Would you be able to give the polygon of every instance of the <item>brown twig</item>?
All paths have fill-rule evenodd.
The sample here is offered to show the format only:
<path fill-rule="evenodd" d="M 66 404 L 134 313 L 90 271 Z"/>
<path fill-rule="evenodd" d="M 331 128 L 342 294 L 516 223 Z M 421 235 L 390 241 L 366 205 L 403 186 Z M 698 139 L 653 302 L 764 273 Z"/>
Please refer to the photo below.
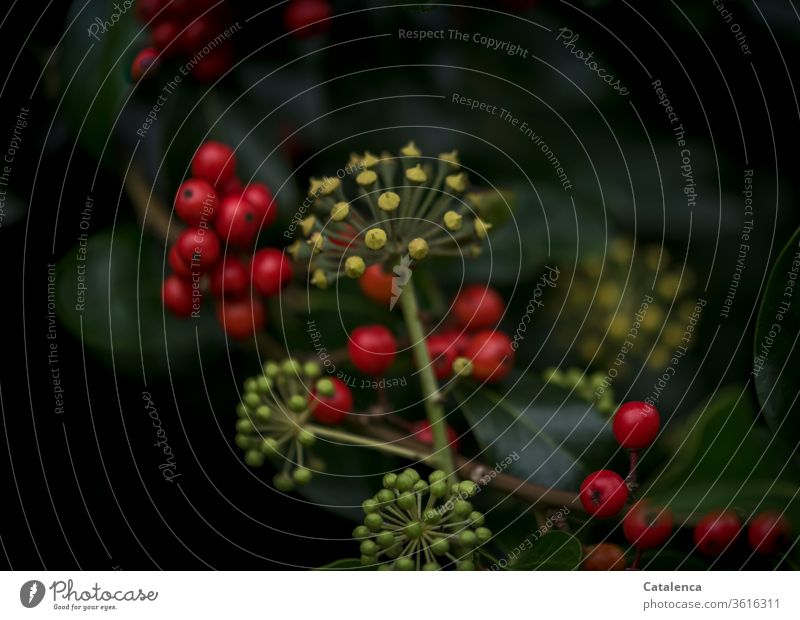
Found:
<path fill-rule="evenodd" d="M 136 167 L 131 166 L 124 179 L 125 190 L 144 227 L 160 241 L 166 245 L 175 241 L 181 230 L 175 226 L 170 226 L 170 213 L 168 208 L 152 193 L 152 189 L 140 171 Z"/>

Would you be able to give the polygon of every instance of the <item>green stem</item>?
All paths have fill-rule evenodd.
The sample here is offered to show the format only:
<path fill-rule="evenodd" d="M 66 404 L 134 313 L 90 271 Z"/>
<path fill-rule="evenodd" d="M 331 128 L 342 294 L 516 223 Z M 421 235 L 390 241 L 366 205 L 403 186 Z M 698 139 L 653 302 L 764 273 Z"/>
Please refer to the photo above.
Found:
<path fill-rule="evenodd" d="M 386 453 L 395 455 L 410 460 L 424 462 L 430 460 L 431 456 L 404 447 L 377 441 L 336 429 L 317 425 L 307 425 L 305 428 L 317 436 L 332 440 L 368 447 Z"/>
<path fill-rule="evenodd" d="M 428 420 L 431 426 L 434 441 L 435 455 L 439 467 L 450 477 L 455 471 L 454 462 L 447 437 L 444 411 L 439 398 L 439 390 L 426 342 L 423 327 L 419 317 L 419 310 L 412 277 L 405 286 L 400 296 L 400 302 L 404 319 L 410 338 L 414 359 L 419 372 L 425 407 Z"/>

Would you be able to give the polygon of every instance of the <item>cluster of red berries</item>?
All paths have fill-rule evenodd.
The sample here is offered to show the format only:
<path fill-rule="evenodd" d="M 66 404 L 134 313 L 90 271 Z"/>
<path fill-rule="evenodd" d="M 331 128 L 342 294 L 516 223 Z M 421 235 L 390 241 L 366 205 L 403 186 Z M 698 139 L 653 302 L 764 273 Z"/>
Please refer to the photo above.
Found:
<path fill-rule="evenodd" d="M 168 261 L 173 273 L 165 279 L 162 292 L 164 304 L 174 315 L 184 318 L 198 314 L 204 291 L 209 291 L 218 301 L 218 317 L 226 332 L 235 339 L 243 339 L 264 326 L 266 318 L 263 304 L 259 296 L 269 297 L 276 294 L 291 281 L 293 274 L 291 263 L 281 249 L 265 248 L 252 253 L 259 231 L 272 224 L 277 214 L 277 206 L 268 187 L 258 181 L 243 187 L 235 174 L 236 164 L 235 153 L 230 146 L 211 140 L 201 145 L 191 163 L 192 176 L 179 187 L 175 197 L 174 208 L 177 215 L 187 225 L 169 251 Z"/>
<path fill-rule="evenodd" d="M 136 0 L 136 16 L 147 27 L 151 45 L 139 52 L 132 64 L 131 73 L 133 81 L 138 81 L 150 73 L 159 60 L 165 58 L 182 57 L 189 60 L 192 75 L 200 82 L 211 83 L 225 73 L 233 65 L 233 52 L 230 42 L 225 40 L 220 43 L 216 40 L 231 21 L 225 1 L 215 0 Z M 207 44 L 215 40 L 213 48 Z"/>
<path fill-rule="evenodd" d="M 650 445 L 659 433 L 660 417 L 656 408 L 644 402 L 632 401 L 620 406 L 613 418 L 613 431 L 618 443 L 632 452 L 630 480 L 634 480 L 636 453 Z M 674 519 L 670 510 L 644 499 L 634 503 L 623 519 L 622 527 L 626 540 L 639 551 L 655 548 L 666 542 L 673 530 Z M 589 515 L 601 518 L 613 517 L 620 513 L 628 502 L 630 492 L 629 483 L 614 471 L 601 470 L 592 473 L 584 479 L 580 487 L 580 501 Z M 703 555 L 718 556 L 732 545 L 742 530 L 742 522 L 732 510 L 708 513 L 697 524 L 693 532 L 695 545 Z M 755 553 L 770 554 L 786 548 L 792 539 L 788 521 L 777 512 L 764 512 L 752 519 L 748 531 L 748 540 Z M 624 554 L 619 547 L 608 542 L 589 548 L 583 567 L 592 570 L 611 570 L 625 567 Z"/>

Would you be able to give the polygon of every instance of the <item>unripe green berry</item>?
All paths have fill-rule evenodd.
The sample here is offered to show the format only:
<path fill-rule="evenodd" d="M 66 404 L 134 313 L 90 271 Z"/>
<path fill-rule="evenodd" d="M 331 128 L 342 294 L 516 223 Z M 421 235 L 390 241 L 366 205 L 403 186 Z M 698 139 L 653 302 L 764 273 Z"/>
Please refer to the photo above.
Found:
<path fill-rule="evenodd" d="M 277 442 L 274 438 L 270 437 L 265 437 L 261 442 L 260 448 L 263 453 L 271 456 L 277 454 L 279 451 L 279 447 Z"/>
<path fill-rule="evenodd" d="M 470 502 L 466 501 L 460 500 L 455 502 L 453 508 L 453 512 L 459 517 L 463 518 L 468 516 L 472 512 L 473 508 Z"/>
<path fill-rule="evenodd" d="M 477 537 L 478 542 L 483 543 L 487 542 L 491 539 L 492 535 L 491 531 L 487 528 L 483 527 L 478 527 L 475 531 L 476 539 Z"/>
<path fill-rule="evenodd" d="M 459 537 L 459 542 L 463 545 L 467 547 L 473 547 L 477 542 L 477 537 L 475 533 L 471 530 L 465 530 L 460 533 Z"/>
<path fill-rule="evenodd" d="M 306 398 L 298 394 L 299 395 L 292 395 L 289 399 L 287 404 L 292 411 L 297 412 L 301 412 L 306 408 L 307 402 Z"/>
<path fill-rule="evenodd" d="M 382 504 L 389 504 L 395 500 L 395 496 L 394 492 L 388 489 L 382 489 L 376 494 L 375 498 Z"/>
<path fill-rule="evenodd" d="M 377 545 L 383 549 L 387 549 L 393 545 L 394 545 L 396 540 L 394 535 L 392 532 L 384 530 L 377 535 L 375 539 Z"/>
<path fill-rule="evenodd" d="M 382 483 L 386 489 L 392 489 L 395 487 L 397 479 L 397 474 L 393 473 L 388 473 L 384 475 Z"/>
<path fill-rule="evenodd" d="M 298 434 L 297 438 L 300 444 L 307 447 L 312 446 L 316 441 L 316 436 L 310 431 L 304 429 Z"/>
<path fill-rule="evenodd" d="M 256 378 L 248 378 L 244 383 L 245 392 L 258 392 L 258 384 Z"/>
<path fill-rule="evenodd" d="M 249 392 L 244 395 L 243 400 L 244 403 L 248 408 L 253 410 L 262 404 L 262 398 L 258 393 L 254 392 Z"/>
<path fill-rule="evenodd" d="M 448 540 L 444 538 L 437 538 L 431 543 L 430 548 L 433 553 L 438 556 L 444 555 L 448 553 L 450 549 L 450 545 Z"/>
<path fill-rule="evenodd" d="M 414 483 L 421 479 L 419 473 L 415 470 L 411 468 L 406 468 L 402 473 L 412 478 Z"/>
<path fill-rule="evenodd" d="M 417 504 L 416 496 L 412 493 L 408 492 L 404 492 L 396 500 L 397 504 L 401 509 L 409 511 L 415 508 Z"/>
<path fill-rule="evenodd" d="M 360 561 L 363 566 L 369 566 L 373 565 L 377 563 L 377 556 L 361 555 Z"/>
<path fill-rule="evenodd" d="M 294 470 L 292 477 L 293 477 L 293 480 L 297 485 L 302 486 L 306 485 L 310 482 L 312 477 L 312 473 L 309 469 L 300 467 Z"/>
<path fill-rule="evenodd" d="M 446 496 L 448 492 L 447 483 L 444 481 L 439 481 L 430 485 L 429 491 L 431 496 L 438 498 Z"/>
<path fill-rule="evenodd" d="M 315 379 L 320 376 L 321 372 L 321 367 L 317 362 L 313 361 L 307 361 L 303 366 L 303 373 L 310 379 Z"/>
<path fill-rule="evenodd" d="M 382 529 L 384 523 L 383 519 L 379 513 L 375 512 L 373 513 L 367 514 L 364 520 L 364 524 L 372 531 L 376 532 Z"/>
<path fill-rule="evenodd" d="M 473 371 L 473 365 L 471 360 L 465 357 L 458 357 L 453 361 L 452 369 L 455 375 L 463 377 L 466 377 L 471 375 Z"/>
<path fill-rule="evenodd" d="M 379 550 L 378 545 L 372 540 L 368 539 L 361 542 L 360 547 L 360 551 L 362 555 L 373 556 L 377 554 Z"/>
<path fill-rule="evenodd" d="M 292 358 L 286 358 L 281 364 L 281 371 L 290 377 L 299 375 L 301 373 L 302 367 L 300 363 L 296 360 Z"/>
<path fill-rule="evenodd" d="M 391 565 L 392 564 L 385 563 L 381 563 L 383 564 L 379 564 L 377 570 L 380 571 L 392 571 L 393 569 Z"/>
<path fill-rule="evenodd" d="M 360 525 L 353 529 L 352 534 L 353 538 L 357 539 L 368 538 L 371 534 L 370 530 L 364 525 Z"/>
<path fill-rule="evenodd" d="M 253 442 L 258 440 L 255 438 L 244 434 L 238 433 L 235 437 L 235 442 L 238 447 L 243 450 L 247 450 L 253 447 Z"/>
<path fill-rule="evenodd" d="M 483 526 L 485 519 L 483 514 L 474 510 L 470 515 L 469 519 L 472 526 L 477 527 Z"/>
<path fill-rule="evenodd" d="M 245 459 L 246 464 L 252 467 L 257 467 L 263 465 L 264 459 L 263 453 L 257 450 L 250 449 L 245 452 L 244 461 Z"/>
<path fill-rule="evenodd" d="M 257 390 L 260 394 L 265 395 L 271 392 L 272 385 L 272 381 L 268 378 L 262 374 L 256 378 L 257 386 Z"/>
<path fill-rule="evenodd" d="M 273 478 L 273 483 L 276 489 L 283 492 L 291 492 L 294 488 L 294 482 L 288 474 L 284 473 L 278 473 Z"/>
<path fill-rule="evenodd" d="M 395 570 L 408 571 L 414 570 L 415 562 L 411 558 L 407 557 L 402 557 L 395 560 L 394 566 Z"/>
<path fill-rule="evenodd" d="M 477 485 L 473 481 L 465 480 L 459 483 L 459 491 L 465 496 L 469 497 L 474 495 L 477 491 Z"/>
<path fill-rule="evenodd" d="M 254 425 L 252 421 L 248 418 L 244 418 L 237 420 L 236 427 L 237 432 L 242 433 L 250 433 L 254 431 Z"/>
<path fill-rule="evenodd" d="M 428 479 L 431 484 L 447 479 L 447 474 L 443 471 L 439 470 L 435 470 L 429 475 Z"/>
<path fill-rule="evenodd" d="M 376 512 L 379 510 L 379 506 L 378 502 L 374 499 L 371 498 L 363 501 L 362 504 L 362 508 L 366 514 L 371 514 Z"/>
<path fill-rule="evenodd" d="M 436 562 L 427 562 L 422 566 L 422 570 L 425 571 L 436 571 L 441 569 L 440 565 Z"/>
<path fill-rule="evenodd" d="M 259 405 L 255 410 L 254 414 L 258 421 L 263 422 L 268 421 L 271 417 L 271 410 L 268 406 L 264 405 Z"/>
<path fill-rule="evenodd" d="M 329 378 L 324 378 L 317 381 L 316 386 L 316 390 L 321 396 L 328 397 L 332 397 L 335 392 L 335 388 L 333 383 Z"/>
<path fill-rule="evenodd" d="M 423 516 L 423 520 L 427 523 L 435 525 L 439 523 L 442 518 L 442 513 L 435 508 L 430 508 L 424 511 Z"/>
<path fill-rule="evenodd" d="M 468 560 L 462 560 L 456 563 L 457 570 L 462 571 L 472 571 L 476 570 L 475 562 Z"/>
<path fill-rule="evenodd" d="M 263 368 L 265 376 L 269 378 L 273 379 L 279 375 L 280 371 L 280 367 L 276 362 L 269 361 L 264 364 Z"/>
<path fill-rule="evenodd" d="M 421 524 L 417 522 L 412 522 L 407 524 L 404 528 L 404 532 L 409 539 L 412 540 L 418 539 L 423 533 L 423 528 Z"/>
<path fill-rule="evenodd" d="M 412 478 L 404 473 L 398 475 L 396 481 L 396 487 L 398 491 L 404 492 L 408 491 L 412 488 L 416 481 Z"/>
<path fill-rule="evenodd" d="M 418 480 L 411 489 L 415 492 L 424 494 L 428 489 L 428 484 L 422 480 Z"/>

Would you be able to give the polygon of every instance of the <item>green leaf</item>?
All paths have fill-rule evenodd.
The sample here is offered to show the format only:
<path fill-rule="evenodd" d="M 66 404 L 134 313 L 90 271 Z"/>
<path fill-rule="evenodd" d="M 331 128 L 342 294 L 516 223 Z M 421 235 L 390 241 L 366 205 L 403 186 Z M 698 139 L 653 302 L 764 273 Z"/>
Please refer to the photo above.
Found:
<path fill-rule="evenodd" d="M 647 486 L 642 489 L 642 494 L 663 505 L 668 505 L 680 519 L 695 519 L 710 510 L 728 507 L 748 516 L 754 511 L 770 508 L 790 510 L 792 522 L 800 522 L 800 499 L 790 452 L 757 422 L 754 410 L 747 397 L 747 392 L 737 388 L 728 388 L 719 393 L 711 402 L 699 408 L 671 438 L 673 456 Z"/>
<path fill-rule="evenodd" d="M 362 565 L 360 560 L 356 558 L 348 558 L 344 559 L 340 559 L 318 568 L 315 570 L 358 570 L 362 571 L 371 569 Z"/>
<path fill-rule="evenodd" d="M 531 537 L 522 543 L 526 546 L 530 544 L 529 548 L 524 549 L 509 565 L 509 569 L 529 571 L 534 570 L 565 571 L 577 569 L 582 559 L 582 547 L 577 538 L 565 532 L 554 531 L 544 535 L 537 539 Z"/>
<path fill-rule="evenodd" d="M 477 441 L 486 454 L 480 458 L 492 463 L 512 459 L 506 471 L 533 483 L 565 489 L 577 489 L 585 476 L 595 469 L 604 466 L 616 450 L 607 419 L 589 404 L 569 395 L 567 391 L 543 383 L 541 379 L 526 376 L 514 382 L 508 393 L 500 394 L 489 387 L 471 391 L 462 386 L 455 391 L 455 395 Z"/>
<path fill-rule="evenodd" d="M 755 342 L 754 381 L 765 419 L 772 430 L 795 447 L 800 443 L 800 388 L 797 381 L 797 370 L 800 366 L 800 290 L 796 285 L 800 268 L 800 229 L 798 229 L 779 256 L 770 275 L 756 324 Z"/>

